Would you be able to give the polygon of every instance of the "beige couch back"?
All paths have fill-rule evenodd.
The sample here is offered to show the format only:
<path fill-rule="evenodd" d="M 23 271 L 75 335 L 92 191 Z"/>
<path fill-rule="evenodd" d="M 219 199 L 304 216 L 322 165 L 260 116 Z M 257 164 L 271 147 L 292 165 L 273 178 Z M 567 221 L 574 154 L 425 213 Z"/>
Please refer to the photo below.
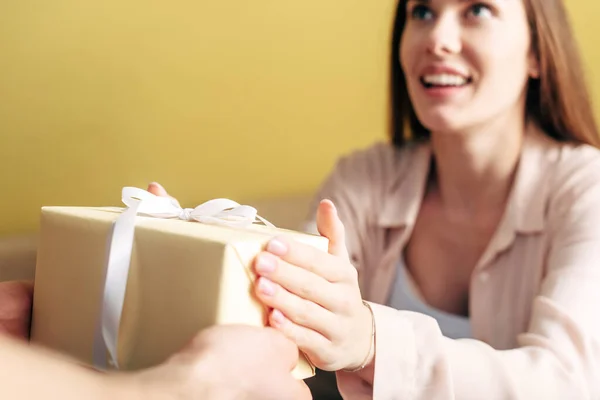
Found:
<path fill-rule="evenodd" d="M 33 280 L 34 276 L 35 268 L 37 245 L 37 236 L 33 235 L 31 236 L 25 236 L 11 237 L 0 239 L 0 282 L 14 280 Z"/>

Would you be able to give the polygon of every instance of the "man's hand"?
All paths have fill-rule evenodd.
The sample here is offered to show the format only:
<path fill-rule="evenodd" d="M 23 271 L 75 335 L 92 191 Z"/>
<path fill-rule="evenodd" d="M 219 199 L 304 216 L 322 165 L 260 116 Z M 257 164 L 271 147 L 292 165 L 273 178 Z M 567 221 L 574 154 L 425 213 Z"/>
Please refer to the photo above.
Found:
<path fill-rule="evenodd" d="M 26 340 L 29 336 L 33 290 L 33 282 L 10 281 L 12 282 L 0 282 L 0 334 L 8 334 L 13 337 Z"/>
<path fill-rule="evenodd" d="M 311 398 L 310 391 L 304 382 L 293 377 L 291 372 L 298 360 L 298 348 L 282 334 L 271 328 L 231 325 L 229 326 L 215 326 L 204 331 L 192 340 L 188 346 L 169 360 L 166 364 L 141 374 L 141 382 L 148 399 L 167 398 L 178 393 L 178 399 L 212 399 L 227 400 L 231 399 L 264 400 L 303 400 Z"/>
<path fill-rule="evenodd" d="M 218 326 L 206 330 L 195 337 L 188 346 L 161 365 L 143 371 L 99 373 L 81 366 L 74 360 L 44 348 L 28 344 L 5 335 L 0 335 L 0 399 L 36 399 L 50 397 L 65 400 L 137 399 L 150 400 L 238 400 L 308 400 L 312 397 L 304 381 L 293 379 L 291 371 L 298 359 L 298 348 L 280 333 L 272 329 L 244 326 Z"/>

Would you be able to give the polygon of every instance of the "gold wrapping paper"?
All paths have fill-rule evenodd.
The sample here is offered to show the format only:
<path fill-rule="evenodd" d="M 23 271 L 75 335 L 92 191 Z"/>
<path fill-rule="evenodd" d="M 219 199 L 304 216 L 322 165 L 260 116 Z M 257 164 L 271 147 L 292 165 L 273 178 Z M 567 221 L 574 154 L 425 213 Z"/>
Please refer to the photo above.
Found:
<path fill-rule="evenodd" d="M 328 243 L 323 237 L 258 225 L 242 229 L 178 220 L 137 216 L 135 238 L 119 335 L 118 360 L 121 370 L 133 370 L 153 366 L 163 361 L 181 348 L 199 331 L 212 325 L 233 323 L 264 326 L 266 322 L 266 310 L 254 296 L 252 262 L 270 238 L 279 235 L 287 235 L 326 251 Z M 100 317 L 108 245 L 112 227 L 120 212 L 110 208 L 66 207 L 44 207 L 42 213 L 36 271 L 31 338 L 32 342 L 63 352 L 86 364 L 92 365 L 94 337 Z M 302 354 L 292 374 L 300 380 L 314 375 L 315 369 Z"/>

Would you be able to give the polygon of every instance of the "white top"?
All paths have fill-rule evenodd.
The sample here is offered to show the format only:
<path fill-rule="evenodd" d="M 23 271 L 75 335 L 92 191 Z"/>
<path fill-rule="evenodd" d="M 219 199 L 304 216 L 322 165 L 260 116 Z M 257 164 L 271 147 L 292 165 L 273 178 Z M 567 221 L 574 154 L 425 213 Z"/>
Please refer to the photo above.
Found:
<path fill-rule="evenodd" d="M 463 316 L 451 314 L 432 307 L 425 303 L 418 295 L 405 264 L 402 256 L 397 267 L 396 277 L 388 303 L 388 306 L 396 309 L 416 312 L 430 316 L 437 320 L 442 333 L 446 337 L 454 339 L 465 338 L 472 338 L 470 322 L 469 318 Z"/>

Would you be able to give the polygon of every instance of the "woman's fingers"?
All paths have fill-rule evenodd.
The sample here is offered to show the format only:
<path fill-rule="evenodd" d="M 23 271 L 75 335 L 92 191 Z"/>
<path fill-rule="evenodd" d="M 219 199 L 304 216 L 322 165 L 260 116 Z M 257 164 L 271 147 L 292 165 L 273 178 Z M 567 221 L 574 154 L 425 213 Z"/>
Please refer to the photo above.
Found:
<path fill-rule="evenodd" d="M 314 302 L 308 301 L 286 290 L 277 284 L 264 277 L 260 277 L 256 286 L 256 295 L 260 298 L 261 302 L 270 308 L 278 310 L 284 314 L 288 319 L 297 325 L 319 333 L 323 336 L 327 338 L 331 337 L 334 333 L 335 329 L 334 322 L 336 318 L 334 314 Z"/>
<path fill-rule="evenodd" d="M 254 267 L 257 274 L 267 278 L 273 282 L 280 285 L 288 291 L 304 299 L 317 303 L 327 310 L 336 311 L 336 299 L 331 290 L 331 283 L 320 276 L 307 270 L 292 265 L 268 252 L 261 252 L 256 259 Z"/>
<path fill-rule="evenodd" d="M 155 195 L 155 196 L 164 197 L 168 197 L 175 201 L 178 206 L 180 206 L 180 205 L 177 199 L 169 194 L 163 186 L 156 182 L 153 182 L 148 185 L 147 191 Z"/>
<path fill-rule="evenodd" d="M 147 191 L 157 196 L 162 197 L 171 197 L 168 193 L 164 187 L 157 182 L 153 182 L 148 185 Z"/>
<path fill-rule="evenodd" d="M 325 363 L 330 363 L 326 359 L 327 349 L 331 346 L 331 342 L 327 338 L 315 331 L 299 325 L 295 323 L 279 310 L 275 309 L 269 314 L 269 324 L 274 328 L 278 330 L 295 343 L 297 344 L 299 349 L 304 352 L 313 363 L 317 365 L 324 366 Z"/>
<path fill-rule="evenodd" d="M 299 267 L 315 274 L 330 282 L 336 282 L 345 281 L 352 277 L 356 272 L 355 268 L 349 263 L 342 258 L 329 254 L 311 245 L 288 239 L 284 237 L 276 237 L 270 241 L 267 245 L 266 251 L 278 257 L 289 264 Z"/>

